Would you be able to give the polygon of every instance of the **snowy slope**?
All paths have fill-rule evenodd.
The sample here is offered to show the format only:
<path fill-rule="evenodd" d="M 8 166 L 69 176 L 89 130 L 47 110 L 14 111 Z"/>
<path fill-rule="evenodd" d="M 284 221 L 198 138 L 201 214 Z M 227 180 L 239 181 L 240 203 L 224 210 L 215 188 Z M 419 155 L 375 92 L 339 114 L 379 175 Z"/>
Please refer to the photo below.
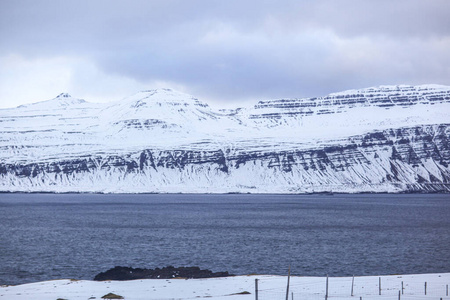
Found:
<path fill-rule="evenodd" d="M 215 110 L 192 96 L 168 89 L 143 91 L 115 103 L 95 104 L 63 94 L 53 99 L 15 108 L 0 110 L 0 191 L 102 192 L 235 192 L 293 193 L 312 192 L 375 192 L 434 191 L 441 192 L 450 190 L 450 126 L 450 87 L 434 85 L 412 86 L 400 85 L 346 91 L 316 98 L 288 99 L 261 101 L 252 107 L 229 110 Z"/>
<path fill-rule="evenodd" d="M 125 281 L 105 281 L 99 282 L 93 281 L 64 279 L 26 284 L 15 286 L 0 286 L 0 299 L 11 300 L 33 299 L 37 300 L 58 299 L 101 299 L 105 295 L 113 293 L 128 300 L 153 299 L 201 299 L 205 298 L 219 300 L 250 300 L 255 299 L 255 279 L 258 279 L 258 299 L 286 299 L 287 276 L 253 275 L 218 278 L 200 279 L 173 279 L 169 280 L 159 279 L 152 279 Z M 363 299 L 367 300 L 378 299 L 401 299 L 405 300 L 422 299 L 448 299 L 447 289 L 450 278 L 450 272 L 441 274 L 427 274 L 354 277 L 333 277 L 328 279 L 328 298 L 333 299 L 347 300 L 354 299 Z M 289 298 L 315 300 L 325 299 L 327 283 L 325 277 L 305 277 L 291 276 L 289 290 Z M 425 296 L 425 282 L 427 286 Z"/>

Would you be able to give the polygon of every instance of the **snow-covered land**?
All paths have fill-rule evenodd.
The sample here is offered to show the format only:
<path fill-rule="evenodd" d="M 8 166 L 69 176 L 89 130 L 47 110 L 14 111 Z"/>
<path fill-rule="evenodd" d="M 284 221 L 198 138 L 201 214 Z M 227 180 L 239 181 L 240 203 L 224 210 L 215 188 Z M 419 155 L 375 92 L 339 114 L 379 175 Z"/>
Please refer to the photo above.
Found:
<path fill-rule="evenodd" d="M 180 299 L 249 300 L 255 299 L 255 279 L 258 279 L 258 300 L 286 299 L 287 276 L 253 275 L 251 276 L 241 276 L 204 279 L 173 279 L 169 280 L 159 279 L 152 279 L 128 281 L 106 281 L 100 282 L 81 280 L 69 280 L 65 279 L 11 286 L 0 286 L 0 299 L 15 300 L 29 300 L 68 299 L 73 300 L 100 299 L 110 293 L 121 296 L 126 300 L 157 299 L 161 300 Z M 450 299 L 447 293 L 448 285 L 450 281 L 450 273 L 437 274 L 405 275 L 354 277 L 352 295 L 352 277 L 329 278 L 328 287 L 328 299 L 343 300 L 357 299 L 370 300 L 390 299 L 394 300 L 433 299 Z M 294 276 L 290 278 L 289 299 L 297 299 L 320 300 L 325 299 L 326 291 L 326 277 L 298 277 Z"/>
<path fill-rule="evenodd" d="M 0 111 L 0 191 L 23 192 L 91 192 L 124 193 L 156 192 L 167 193 L 225 193 L 229 192 L 274 193 L 347 192 L 450 192 L 450 87 L 434 85 L 413 86 L 399 85 L 346 91 L 316 98 L 263 100 L 253 106 L 229 110 L 215 110 L 192 96 L 168 89 L 143 91 L 115 103 L 95 104 L 63 94 L 50 100 Z"/>

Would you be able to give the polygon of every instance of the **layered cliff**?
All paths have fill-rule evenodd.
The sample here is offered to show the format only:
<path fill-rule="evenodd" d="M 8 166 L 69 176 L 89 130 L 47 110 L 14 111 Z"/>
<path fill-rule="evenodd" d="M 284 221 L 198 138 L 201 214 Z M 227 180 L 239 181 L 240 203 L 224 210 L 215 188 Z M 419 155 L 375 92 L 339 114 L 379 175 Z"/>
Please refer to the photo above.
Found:
<path fill-rule="evenodd" d="M 92 104 L 63 94 L 52 100 L 13 109 L 0 110 L 0 191 L 49 192 L 182 192 L 216 193 L 237 192 L 271 193 L 351 192 L 450 192 L 450 119 L 450 87 L 429 86 L 391 86 L 343 92 L 317 98 L 262 101 L 252 107 L 228 111 L 216 111 L 191 96 L 169 90 L 144 91 L 116 103 L 108 104 Z"/>

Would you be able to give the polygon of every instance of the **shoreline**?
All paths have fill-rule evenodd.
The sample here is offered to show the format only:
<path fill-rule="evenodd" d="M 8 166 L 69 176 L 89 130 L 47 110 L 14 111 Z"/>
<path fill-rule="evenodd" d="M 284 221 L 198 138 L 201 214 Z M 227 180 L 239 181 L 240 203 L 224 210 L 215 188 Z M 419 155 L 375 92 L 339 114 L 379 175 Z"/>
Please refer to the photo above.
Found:
<path fill-rule="evenodd" d="M 85 194 L 90 195 L 297 195 L 301 196 L 305 195 L 309 196 L 314 195 L 327 195 L 331 196 L 336 195 L 403 195 L 412 195 L 417 194 L 422 195 L 433 194 L 450 194 L 450 191 L 406 191 L 390 192 L 386 191 L 382 192 L 365 191 L 357 192 L 310 192 L 284 193 L 244 192 L 211 192 L 207 193 L 205 192 L 201 193 L 189 192 L 172 192 L 174 193 L 166 192 L 95 192 L 65 192 L 43 191 L 0 191 L 0 194 L 46 194 L 65 195 L 63 194 L 76 195 L 78 194 L 83 195 Z"/>
<path fill-rule="evenodd" d="M 258 292 L 260 299 L 274 299 L 282 297 L 286 292 L 286 285 L 288 276 L 266 275 L 239 275 L 237 276 L 208 278 L 204 279 L 186 279 L 182 278 L 168 279 L 139 279 L 127 281 L 100 281 L 65 279 L 61 279 L 10 286 L 0 286 L 0 299 L 16 300 L 31 299 L 39 300 L 52 299 L 68 299 L 72 300 L 85 299 L 102 299 L 102 296 L 112 293 L 129 300 L 158 299 L 186 299 L 209 298 L 217 300 L 230 300 L 239 299 L 246 300 L 255 299 L 255 280 L 258 279 Z M 400 292 L 403 299 L 450 299 L 447 295 L 450 282 L 450 273 L 441 273 L 372 276 L 334 277 L 328 277 L 328 296 L 343 299 L 358 299 L 362 296 L 364 300 L 377 299 L 397 299 Z M 289 293 L 294 295 L 298 299 L 324 299 L 327 286 L 327 277 L 291 276 Z"/>

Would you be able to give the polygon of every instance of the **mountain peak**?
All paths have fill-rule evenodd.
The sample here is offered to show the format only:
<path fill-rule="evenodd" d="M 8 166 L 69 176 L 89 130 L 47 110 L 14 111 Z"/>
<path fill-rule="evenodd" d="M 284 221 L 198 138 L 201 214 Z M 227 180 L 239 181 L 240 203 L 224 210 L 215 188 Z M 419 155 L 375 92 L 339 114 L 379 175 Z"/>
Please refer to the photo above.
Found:
<path fill-rule="evenodd" d="M 115 123 L 126 120 L 127 127 L 130 120 L 146 120 L 151 123 L 158 119 L 158 123 L 182 124 L 185 120 L 189 120 L 193 121 L 206 118 L 210 120 L 212 112 L 206 103 L 201 102 L 196 98 L 190 95 L 172 89 L 164 88 L 158 88 L 160 89 L 143 90 L 110 105 L 102 111 L 103 118 Z"/>
<path fill-rule="evenodd" d="M 60 93 L 56 98 L 46 101 L 40 103 L 47 103 L 51 105 L 55 105 L 59 107 L 65 107 L 86 103 L 86 101 L 82 99 L 73 98 L 70 94 L 66 93 Z"/>
<path fill-rule="evenodd" d="M 72 98 L 72 96 L 67 93 L 62 93 L 58 95 L 55 99 L 68 98 Z"/>
<path fill-rule="evenodd" d="M 156 89 L 142 90 L 135 94 L 136 95 L 144 95 L 148 97 L 152 96 L 155 98 L 179 99 L 196 99 L 191 95 L 169 88 L 158 88 Z"/>
<path fill-rule="evenodd" d="M 174 92 L 174 90 L 170 88 L 156 88 L 158 89 L 154 89 L 144 90 L 140 91 L 140 93 L 167 93 Z"/>
<path fill-rule="evenodd" d="M 171 106 L 188 106 L 192 105 L 198 107 L 202 107 L 206 108 L 209 105 L 200 101 L 196 98 L 191 95 L 168 88 L 159 88 L 157 89 L 143 90 L 129 97 L 124 98 L 121 102 L 124 103 L 129 103 L 130 107 L 153 106 L 153 105 L 164 106 L 168 105 Z"/>
<path fill-rule="evenodd" d="M 18 106 L 18 108 L 28 108 L 49 109 L 53 109 L 64 108 L 64 109 L 71 106 L 78 105 L 86 103 L 86 101 L 82 99 L 73 98 L 70 94 L 66 93 L 60 93 L 59 95 L 52 99 L 33 103 L 25 105 Z"/>

